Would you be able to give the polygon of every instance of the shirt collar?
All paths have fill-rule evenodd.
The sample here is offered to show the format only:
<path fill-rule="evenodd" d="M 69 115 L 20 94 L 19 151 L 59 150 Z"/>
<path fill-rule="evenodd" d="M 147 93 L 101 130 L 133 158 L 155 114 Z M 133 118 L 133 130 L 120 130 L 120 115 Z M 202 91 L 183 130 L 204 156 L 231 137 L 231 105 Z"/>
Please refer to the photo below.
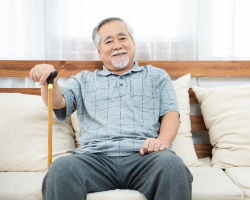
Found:
<path fill-rule="evenodd" d="M 138 62 L 134 61 L 134 67 L 128 71 L 123 74 L 128 74 L 128 73 L 141 71 L 143 68 L 144 67 L 139 67 L 138 64 Z M 107 76 L 111 74 L 116 74 L 111 72 L 103 65 L 103 70 L 98 72 L 98 74 L 105 76 Z"/>
<path fill-rule="evenodd" d="M 105 76 L 107 76 L 113 73 L 111 72 L 103 65 L 103 70 L 98 72 L 98 74 Z"/>

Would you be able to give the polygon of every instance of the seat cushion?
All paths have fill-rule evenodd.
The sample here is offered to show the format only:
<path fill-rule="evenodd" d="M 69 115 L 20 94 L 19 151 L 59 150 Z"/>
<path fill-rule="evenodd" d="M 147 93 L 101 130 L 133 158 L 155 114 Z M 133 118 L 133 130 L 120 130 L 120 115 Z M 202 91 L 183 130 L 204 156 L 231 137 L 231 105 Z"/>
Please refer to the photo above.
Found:
<path fill-rule="evenodd" d="M 232 167 L 234 168 L 229 168 L 225 170 L 226 173 L 237 186 L 243 191 L 245 198 L 245 200 L 250 200 L 250 167 Z"/>
<path fill-rule="evenodd" d="M 243 192 L 241 191 L 221 169 L 209 167 L 190 167 L 189 169 L 193 175 L 194 179 L 192 186 L 193 200 L 230 200 L 243 200 L 244 198 Z M 38 200 L 42 199 L 41 186 L 42 188 L 42 181 L 46 173 L 40 172 L 0 172 L 0 199 L 9 200 L 19 199 L 34 200 Z M 93 193 L 88 194 L 87 200 L 128 200 L 146 200 L 145 196 L 138 191 L 130 190 L 111 190 L 109 191 Z"/>
<path fill-rule="evenodd" d="M 42 200 L 42 192 L 41 194 L 42 182 L 44 177 L 46 173 L 44 172 L 0 172 L 0 199 L 7 200 L 19 200 L 17 199 L 24 200 L 22 199 L 29 200 Z"/>
<path fill-rule="evenodd" d="M 22 199 L 29 200 L 42 200 L 42 191 L 41 193 L 42 183 L 43 179 L 46 173 L 44 172 L 0 172 L 0 199 L 9 200 L 18 200 L 16 199 L 24 200 Z M 87 195 L 87 200 L 120 200 L 146 200 L 145 196 L 141 193 L 137 191 L 133 190 L 110 190 L 110 191 L 91 193 Z"/>
<path fill-rule="evenodd" d="M 118 190 L 112 190 L 103 192 L 99 192 L 93 193 L 88 194 L 87 199 L 88 200 L 123 200 L 146 200 L 145 196 L 141 193 L 137 191 L 133 190 L 122 190 L 116 189 Z"/>
<path fill-rule="evenodd" d="M 243 200 L 244 198 L 243 192 L 238 188 L 224 172 L 222 169 L 209 167 L 191 167 L 189 168 L 194 178 L 192 186 L 192 199 L 195 200 L 215 200 L 213 199 L 220 200 Z"/>
<path fill-rule="evenodd" d="M 204 158 L 200 158 L 199 160 L 202 164 L 201 168 L 202 167 L 212 167 L 211 162 L 211 158 L 210 157 L 206 157 Z"/>

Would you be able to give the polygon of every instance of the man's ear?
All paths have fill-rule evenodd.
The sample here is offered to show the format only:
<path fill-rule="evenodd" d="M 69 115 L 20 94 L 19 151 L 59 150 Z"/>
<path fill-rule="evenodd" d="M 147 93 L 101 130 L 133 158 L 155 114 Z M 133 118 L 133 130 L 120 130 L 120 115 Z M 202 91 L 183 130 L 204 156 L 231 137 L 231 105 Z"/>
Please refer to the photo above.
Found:
<path fill-rule="evenodd" d="M 98 54 L 99 54 L 99 58 L 102 59 L 102 52 L 100 48 L 97 48 Z"/>

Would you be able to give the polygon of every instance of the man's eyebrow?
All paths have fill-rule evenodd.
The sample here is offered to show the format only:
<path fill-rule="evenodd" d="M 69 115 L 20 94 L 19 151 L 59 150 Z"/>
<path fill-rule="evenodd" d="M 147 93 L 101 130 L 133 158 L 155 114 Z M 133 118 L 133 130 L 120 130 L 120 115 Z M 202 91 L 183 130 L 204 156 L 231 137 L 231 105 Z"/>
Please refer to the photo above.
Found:
<path fill-rule="evenodd" d="M 123 32 L 118 33 L 119 36 L 126 36 L 127 34 Z"/>
<path fill-rule="evenodd" d="M 117 36 L 127 36 L 127 34 L 123 32 L 121 32 L 117 34 L 119 35 Z M 111 38 L 111 36 L 107 36 L 104 38 L 104 42 L 109 39 Z"/>

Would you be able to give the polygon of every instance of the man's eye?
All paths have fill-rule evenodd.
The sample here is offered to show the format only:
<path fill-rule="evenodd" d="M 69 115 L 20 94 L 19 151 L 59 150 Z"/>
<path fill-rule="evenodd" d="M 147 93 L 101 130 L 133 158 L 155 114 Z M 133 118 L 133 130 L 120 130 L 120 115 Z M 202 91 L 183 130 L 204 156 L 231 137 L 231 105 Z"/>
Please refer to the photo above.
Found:
<path fill-rule="evenodd" d="M 125 40 L 126 38 L 127 37 L 124 37 L 120 38 L 120 40 Z"/>
<path fill-rule="evenodd" d="M 112 42 L 113 41 L 106 41 L 105 44 L 108 44 Z"/>

